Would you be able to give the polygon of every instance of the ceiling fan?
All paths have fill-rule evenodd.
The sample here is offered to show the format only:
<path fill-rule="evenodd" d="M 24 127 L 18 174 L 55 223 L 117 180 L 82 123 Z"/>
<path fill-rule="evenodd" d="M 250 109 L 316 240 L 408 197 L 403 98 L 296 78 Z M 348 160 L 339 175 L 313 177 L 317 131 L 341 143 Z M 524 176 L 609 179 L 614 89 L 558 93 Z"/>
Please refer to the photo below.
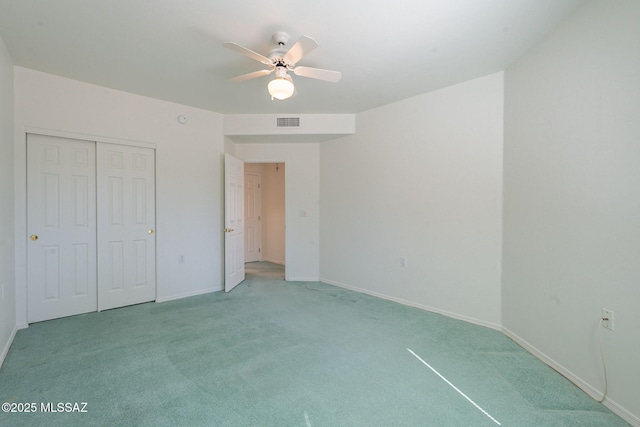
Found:
<path fill-rule="evenodd" d="M 289 40 L 289 35 L 281 30 L 273 34 L 272 38 L 277 46 L 269 52 L 268 56 L 264 56 L 233 42 L 224 42 L 224 46 L 270 67 L 271 68 L 256 71 L 232 78 L 230 82 L 240 82 L 275 73 L 275 79 L 268 83 L 268 90 L 272 98 L 282 100 L 289 98 L 295 93 L 295 87 L 291 78 L 287 73 L 290 71 L 298 76 L 333 82 L 338 82 L 341 78 L 341 72 L 296 65 L 304 56 L 318 47 L 318 43 L 312 38 L 307 36 L 302 36 L 289 48 L 285 47 Z"/>

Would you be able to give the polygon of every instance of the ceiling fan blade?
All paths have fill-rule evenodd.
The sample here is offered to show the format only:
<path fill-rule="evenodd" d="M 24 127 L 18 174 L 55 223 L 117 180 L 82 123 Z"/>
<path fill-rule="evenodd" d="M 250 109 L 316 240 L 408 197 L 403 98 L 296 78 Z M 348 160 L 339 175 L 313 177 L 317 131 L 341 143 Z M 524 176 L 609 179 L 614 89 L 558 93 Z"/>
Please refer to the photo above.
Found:
<path fill-rule="evenodd" d="M 293 66 L 304 56 L 312 51 L 318 47 L 318 43 L 313 38 L 306 36 L 301 36 L 295 44 L 288 50 L 284 56 L 284 60 L 289 64 Z"/>
<path fill-rule="evenodd" d="M 272 65 L 272 61 L 268 58 L 262 55 L 240 45 L 234 42 L 224 42 L 223 45 L 228 48 L 266 65 Z"/>
<path fill-rule="evenodd" d="M 231 82 L 240 82 L 267 75 L 273 72 L 273 69 L 269 70 L 261 70 L 253 72 L 243 75 L 235 77 L 229 80 Z"/>
<path fill-rule="evenodd" d="M 300 66 L 290 70 L 295 74 L 299 76 L 317 79 L 332 82 L 338 82 L 341 78 L 341 72 L 335 71 L 308 67 Z"/>

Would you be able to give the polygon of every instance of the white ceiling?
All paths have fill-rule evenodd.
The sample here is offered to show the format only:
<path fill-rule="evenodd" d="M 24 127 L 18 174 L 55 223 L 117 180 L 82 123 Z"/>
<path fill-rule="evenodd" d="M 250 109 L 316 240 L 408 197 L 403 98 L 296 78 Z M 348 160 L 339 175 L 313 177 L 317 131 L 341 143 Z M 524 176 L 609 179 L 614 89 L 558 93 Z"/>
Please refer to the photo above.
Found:
<path fill-rule="evenodd" d="M 279 0 L 0 0 L 0 33 L 16 65 L 120 90 L 227 114 L 258 113 L 356 113 L 453 84 L 502 70 L 539 41 L 585 0 L 578 0 Z M 303 34 L 315 38 L 320 46 L 297 64 L 342 71 L 341 82 L 331 83 L 293 76 L 299 95 L 286 101 L 272 101 L 265 90 L 270 76 L 240 83 L 228 83 L 229 78 L 264 68 L 261 64 L 222 46 L 223 41 L 234 41 L 264 55 L 272 48 L 271 34 L 277 30 L 288 31 L 293 42 Z"/>

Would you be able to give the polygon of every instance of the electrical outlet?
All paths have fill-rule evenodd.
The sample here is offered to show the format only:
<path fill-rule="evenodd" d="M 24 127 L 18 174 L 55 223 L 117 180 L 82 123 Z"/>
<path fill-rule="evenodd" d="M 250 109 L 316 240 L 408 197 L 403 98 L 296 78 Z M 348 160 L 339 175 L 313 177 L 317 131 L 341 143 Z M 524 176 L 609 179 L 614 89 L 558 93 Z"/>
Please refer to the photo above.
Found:
<path fill-rule="evenodd" d="M 602 327 L 612 330 L 614 330 L 614 312 L 608 309 L 604 308 L 602 310 Z"/>

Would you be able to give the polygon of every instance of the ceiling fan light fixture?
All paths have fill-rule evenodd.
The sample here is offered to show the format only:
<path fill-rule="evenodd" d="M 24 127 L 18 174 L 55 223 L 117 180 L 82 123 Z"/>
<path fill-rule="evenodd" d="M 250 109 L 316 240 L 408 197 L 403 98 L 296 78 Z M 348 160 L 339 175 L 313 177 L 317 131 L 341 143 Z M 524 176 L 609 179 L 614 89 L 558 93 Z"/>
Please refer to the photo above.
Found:
<path fill-rule="evenodd" d="M 287 79 L 286 77 L 277 77 L 273 80 L 269 82 L 268 87 L 268 91 L 272 98 L 280 100 L 284 100 L 290 98 L 294 94 L 295 88 L 293 83 L 290 78 Z"/>
<path fill-rule="evenodd" d="M 318 44 L 312 37 L 302 35 L 294 45 L 285 49 L 289 39 L 288 33 L 279 31 L 272 36 L 277 47 L 271 50 L 268 57 L 255 52 L 234 42 L 224 42 L 224 46 L 268 66 L 269 68 L 252 72 L 232 78 L 230 82 L 240 82 L 275 73 L 275 79 L 269 82 L 267 89 L 272 99 L 284 100 L 298 94 L 291 78 L 286 72 L 290 71 L 298 76 L 337 83 L 341 78 L 341 72 L 309 67 L 295 66 L 304 56 L 318 47 Z"/>

